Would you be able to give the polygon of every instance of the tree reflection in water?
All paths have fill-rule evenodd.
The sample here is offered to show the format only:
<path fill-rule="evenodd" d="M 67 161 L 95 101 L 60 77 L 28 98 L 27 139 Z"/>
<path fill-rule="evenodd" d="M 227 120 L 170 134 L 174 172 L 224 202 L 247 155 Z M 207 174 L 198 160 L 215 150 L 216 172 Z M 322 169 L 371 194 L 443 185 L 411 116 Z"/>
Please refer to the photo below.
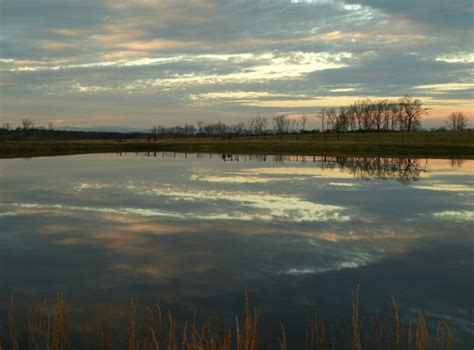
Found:
<path fill-rule="evenodd" d="M 334 158 L 327 158 L 321 163 L 324 168 L 330 168 L 339 167 L 342 171 L 346 171 L 353 175 L 355 178 L 366 179 L 396 179 L 402 183 L 407 183 L 418 180 L 421 173 L 426 171 L 426 168 L 421 165 L 419 159 L 403 158 L 388 158 L 344 157 L 336 157 Z"/>
<path fill-rule="evenodd" d="M 185 158 L 191 157 L 199 159 L 204 157 L 210 159 L 217 157 L 226 162 L 254 162 L 295 163 L 312 163 L 316 164 L 323 169 L 337 169 L 346 172 L 359 179 L 395 179 L 401 183 L 407 184 L 418 180 L 421 174 L 427 171 L 426 160 L 418 158 L 386 157 L 352 157 L 284 155 L 221 154 L 213 154 L 197 153 L 193 154 L 187 153 L 165 152 L 155 153 L 145 152 L 147 153 L 137 153 L 135 155 L 156 158 L 161 156 L 161 158 L 176 158 L 177 155 L 181 155 Z M 450 162 L 451 167 L 462 167 L 464 159 L 451 159 Z M 120 157 L 128 153 L 119 153 Z"/>

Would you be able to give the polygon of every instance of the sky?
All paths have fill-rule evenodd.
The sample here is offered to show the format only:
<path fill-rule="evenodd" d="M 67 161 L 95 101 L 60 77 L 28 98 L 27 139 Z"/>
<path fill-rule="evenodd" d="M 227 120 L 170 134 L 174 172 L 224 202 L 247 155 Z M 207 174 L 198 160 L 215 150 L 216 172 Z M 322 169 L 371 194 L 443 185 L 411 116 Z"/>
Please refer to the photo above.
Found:
<path fill-rule="evenodd" d="M 439 126 L 452 111 L 462 111 L 473 120 L 474 64 L 474 3 L 470 0 L 405 0 L 393 1 L 371 0 L 24 0 L 0 0 L 0 120 L 17 126 L 23 118 L 34 119 L 39 126 L 51 122 L 57 127 L 73 126 L 83 128 L 106 127 L 149 128 L 153 125 L 171 126 L 181 123 L 195 123 L 199 120 L 233 123 L 259 116 L 270 117 L 281 113 L 294 117 L 307 113 L 317 126 L 315 116 L 321 108 L 347 105 L 360 98 L 395 99 L 406 94 L 420 98 L 431 111 L 424 118 L 424 126 Z"/>

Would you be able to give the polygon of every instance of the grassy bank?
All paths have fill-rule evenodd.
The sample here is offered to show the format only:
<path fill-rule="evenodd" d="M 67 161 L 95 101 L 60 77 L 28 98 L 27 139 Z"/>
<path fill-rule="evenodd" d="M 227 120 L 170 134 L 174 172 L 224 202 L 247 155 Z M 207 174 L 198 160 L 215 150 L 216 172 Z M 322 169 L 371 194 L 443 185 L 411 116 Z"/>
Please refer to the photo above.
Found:
<path fill-rule="evenodd" d="M 14 350 L 23 349 L 103 349 L 156 350 L 160 349 L 177 350 L 230 350 L 287 349 L 291 348 L 291 339 L 287 339 L 284 324 L 279 332 L 271 337 L 262 337 L 260 307 L 252 308 L 245 293 L 244 310 L 242 315 L 229 322 L 222 319 L 213 321 L 211 317 L 202 325 L 196 323 L 196 314 L 193 320 L 179 325 L 170 310 L 164 313 L 159 305 L 141 310 L 136 301 L 131 300 L 129 307 L 128 320 L 117 328 L 103 311 L 95 315 L 82 314 L 80 322 L 69 317 L 71 308 L 65 297 L 60 296 L 53 305 L 45 301 L 30 310 L 25 321 L 17 316 L 15 301 L 12 297 L 8 305 L 8 326 L 3 339 L 0 333 L 0 347 Z M 454 348 L 454 332 L 445 321 L 440 321 L 436 328 L 429 327 L 422 311 L 419 311 L 418 320 L 412 324 L 403 323 L 397 303 L 392 299 L 393 315 L 386 316 L 375 314 L 365 321 L 360 313 L 359 288 L 353 290 L 351 322 L 336 326 L 327 322 L 316 313 L 309 317 L 305 340 L 299 343 L 307 344 L 303 348 L 314 350 L 339 349 L 395 349 L 424 350 L 433 349 L 446 350 Z M 139 317 L 145 311 L 146 317 Z"/>
<path fill-rule="evenodd" d="M 153 140 L 140 139 L 120 140 L 82 140 L 58 141 L 54 140 L 28 141 L 0 141 L 0 158 L 26 157 L 75 154 L 111 152 L 164 152 L 213 153 L 260 154 L 328 155 L 353 156 L 400 156 L 415 157 L 474 158 L 474 132 L 417 132 L 415 133 L 361 133 L 339 134 L 304 134 L 257 136 L 245 136 L 228 138 L 214 137 L 173 138 Z"/>

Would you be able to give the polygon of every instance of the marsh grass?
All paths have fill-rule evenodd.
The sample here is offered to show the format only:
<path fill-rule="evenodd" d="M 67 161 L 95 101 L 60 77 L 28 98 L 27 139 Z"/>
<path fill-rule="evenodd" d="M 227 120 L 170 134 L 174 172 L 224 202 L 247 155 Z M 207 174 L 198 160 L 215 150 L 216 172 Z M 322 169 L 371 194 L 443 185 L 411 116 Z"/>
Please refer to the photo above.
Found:
<path fill-rule="evenodd" d="M 8 302 L 8 338 L 0 338 L 0 349 L 55 350 L 82 349 L 97 349 L 112 350 L 117 349 L 142 350 L 252 350 L 272 348 L 269 344 L 261 342 L 260 321 L 261 314 L 260 307 L 251 307 L 247 292 L 244 293 L 244 314 L 241 321 L 237 316 L 233 325 L 221 319 L 216 321 L 211 318 L 202 325 L 198 326 L 195 313 L 191 323 L 186 322 L 180 328 L 171 311 L 164 314 L 159 304 L 152 308 L 146 307 L 144 320 L 140 322 L 137 301 L 132 299 L 129 306 L 128 334 L 114 327 L 110 313 L 104 310 L 98 310 L 97 315 L 90 317 L 83 313 L 78 324 L 70 322 L 70 307 L 65 297 L 59 294 L 52 309 L 45 299 L 27 312 L 25 326 L 18 321 L 15 300 L 12 296 Z M 382 318 L 376 312 L 367 324 L 369 329 L 363 329 L 360 311 L 359 286 L 352 292 L 352 323 L 343 322 L 339 328 L 328 322 L 317 313 L 313 314 L 307 331 L 306 348 L 310 350 L 350 349 L 355 350 L 366 349 L 377 350 L 381 349 L 398 350 L 450 350 L 454 349 L 454 340 L 453 331 L 445 321 L 439 322 L 437 328 L 430 331 L 423 312 L 419 311 L 417 324 L 411 325 L 402 322 L 398 305 L 392 296 L 391 301 L 394 311 L 393 316 Z M 276 341 L 270 341 L 280 350 L 290 349 L 284 326 L 280 324 L 281 334 Z"/>
<path fill-rule="evenodd" d="M 474 157 L 474 132 L 467 131 L 461 132 L 448 132 L 390 132 L 384 133 L 306 134 L 244 136 L 227 138 L 216 137 L 165 138 L 154 141 L 148 141 L 143 138 L 116 140 L 101 139 L 79 140 L 74 139 L 68 140 L 8 141 L 0 141 L 0 158 L 26 157 L 115 152 L 164 152 L 257 154 L 332 155 L 361 156 L 402 156 L 439 158 L 440 157 L 461 157 L 470 159 Z"/>

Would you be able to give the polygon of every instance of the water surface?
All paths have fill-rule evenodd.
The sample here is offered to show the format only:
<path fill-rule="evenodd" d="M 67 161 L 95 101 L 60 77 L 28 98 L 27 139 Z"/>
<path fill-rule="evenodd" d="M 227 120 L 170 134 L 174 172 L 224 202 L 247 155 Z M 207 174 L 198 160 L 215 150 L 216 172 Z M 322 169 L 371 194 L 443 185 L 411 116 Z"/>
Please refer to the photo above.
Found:
<path fill-rule="evenodd" d="M 248 289 L 252 303 L 262 306 L 264 328 L 270 332 L 284 323 L 290 340 L 304 337 L 308 319 L 312 311 L 318 310 L 329 319 L 350 318 L 352 288 L 360 283 L 364 323 L 373 311 L 390 312 L 389 296 L 396 296 L 404 320 L 415 323 L 419 308 L 423 309 L 430 321 L 445 319 L 454 327 L 458 342 L 471 345 L 473 324 L 472 309 L 473 281 L 474 161 L 417 159 L 302 157 L 268 157 L 161 154 L 106 154 L 0 160 L 0 300 L 6 301 L 0 308 L 4 317 L 7 297 L 13 293 L 18 300 L 35 301 L 63 292 L 72 303 L 86 310 L 102 305 L 116 305 L 125 312 L 129 297 L 135 297 L 143 304 L 161 303 L 170 307 L 179 319 L 191 319 L 196 308 L 201 315 L 220 314 L 229 319 L 242 311 L 244 289 Z"/>

